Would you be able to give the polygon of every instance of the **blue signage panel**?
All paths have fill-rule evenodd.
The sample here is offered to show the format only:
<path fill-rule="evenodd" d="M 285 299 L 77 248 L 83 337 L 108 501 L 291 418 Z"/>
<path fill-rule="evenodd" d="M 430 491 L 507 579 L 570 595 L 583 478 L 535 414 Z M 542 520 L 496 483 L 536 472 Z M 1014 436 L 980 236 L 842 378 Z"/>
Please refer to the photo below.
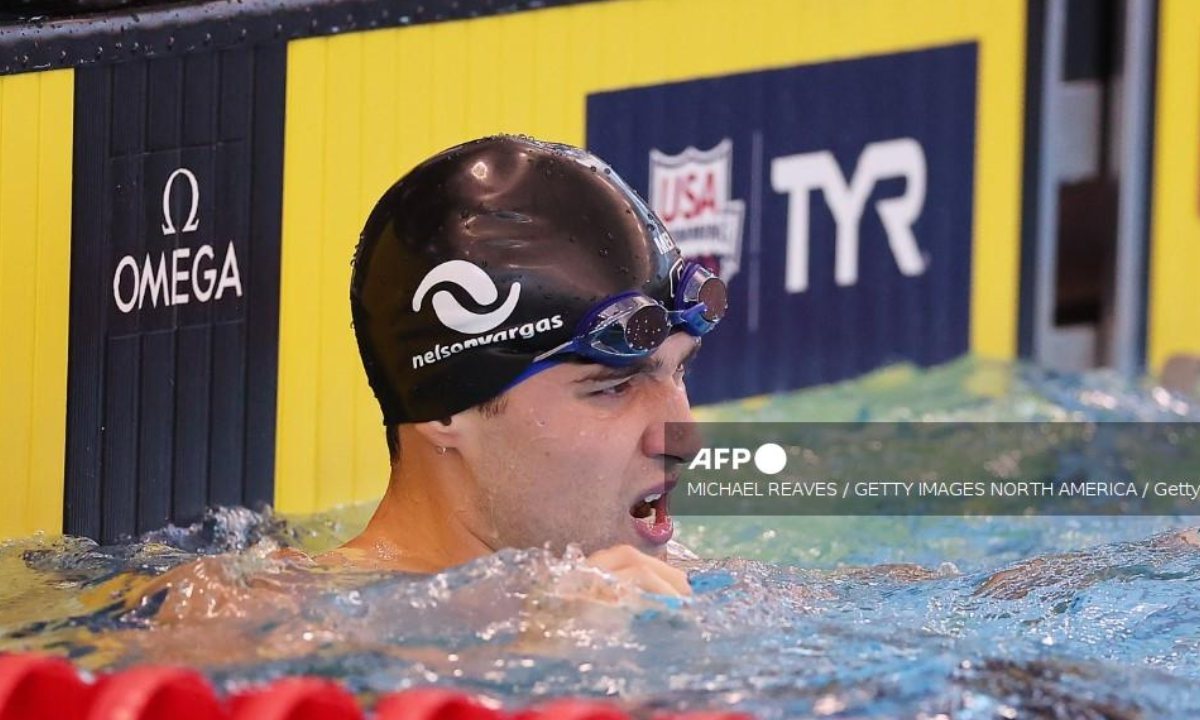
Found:
<path fill-rule="evenodd" d="M 708 340 L 688 379 L 691 398 L 699 403 L 793 389 L 849 378 L 899 360 L 932 366 L 968 351 L 978 46 L 969 44 L 598 93 L 587 98 L 587 145 L 651 202 L 687 257 L 700 259 L 722 275 L 730 286 L 730 315 Z"/>

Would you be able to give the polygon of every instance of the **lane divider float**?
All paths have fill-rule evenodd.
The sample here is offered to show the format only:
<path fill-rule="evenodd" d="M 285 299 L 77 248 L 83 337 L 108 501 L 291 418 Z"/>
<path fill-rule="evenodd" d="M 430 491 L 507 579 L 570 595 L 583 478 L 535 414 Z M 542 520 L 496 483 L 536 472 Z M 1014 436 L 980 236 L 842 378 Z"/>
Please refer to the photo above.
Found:
<path fill-rule="evenodd" d="M 0 720 L 266 720 L 631 720 L 630 716 L 614 704 L 594 700 L 555 699 L 512 712 L 488 707 L 468 695 L 444 688 L 423 687 L 382 695 L 370 712 L 359 706 L 353 695 L 334 680 L 312 677 L 290 677 L 221 697 L 201 673 L 186 667 L 140 666 L 91 678 L 60 657 L 34 654 L 0 654 Z M 754 720 L 749 714 L 721 711 L 654 715 L 652 720 Z"/>

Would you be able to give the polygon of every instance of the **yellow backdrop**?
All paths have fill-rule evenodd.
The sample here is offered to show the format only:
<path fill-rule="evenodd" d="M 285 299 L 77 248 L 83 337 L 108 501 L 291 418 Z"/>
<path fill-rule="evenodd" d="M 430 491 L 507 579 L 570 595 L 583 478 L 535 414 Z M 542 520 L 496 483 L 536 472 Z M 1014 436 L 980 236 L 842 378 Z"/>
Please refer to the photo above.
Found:
<path fill-rule="evenodd" d="M 585 137 L 585 97 L 600 91 L 973 41 L 980 47 L 971 324 L 971 350 L 980 355 L 1005 358 L 1014 356 L 1017 318 L 1025 31 L 1025 3 L 1011 0 L 863 0 L 849 4 L 822 0 L 634 0 L 586 4 L 470 20 L 296 41 L 289 46 L 286 127 L 276 486 L 277 507 L 285 511 L 306 511 L 380 496 L 389 472 L 380 416 L 359 364 L 348 311 L 349 264 L 363 221 L 379 195 L 408 169 L 437 150 L 486 134 L 514 131 L 581 146 Z"/>
<path fill-rule="evenodd" d="M 1200 282 L 1196 281 L 1200 266 L 1200 4 L 1192 0 L 1164 0 L 1160 6 L 1157 91 L 1149 275 L 1147 361 L 1151 372 L 1159 373 L 1168 358 L 1177 353 L 1200 354 Z"/>
<path fill-rule="evenodd" d="M 0 77 L 0 338 L 4 338 L 0 354 L 0 486 L 4 506 L 0 514 L 0 538 L 41 530 L 61 532 L 63 511 L 70 261 L 73 77 L 71 69 L 33 74 Z"/>

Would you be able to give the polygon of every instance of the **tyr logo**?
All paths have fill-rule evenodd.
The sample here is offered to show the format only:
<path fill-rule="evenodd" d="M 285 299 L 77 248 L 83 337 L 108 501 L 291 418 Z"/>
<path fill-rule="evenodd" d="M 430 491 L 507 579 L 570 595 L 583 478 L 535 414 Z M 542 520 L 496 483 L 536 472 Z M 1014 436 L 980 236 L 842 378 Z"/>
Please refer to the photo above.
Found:
<path fill-rule="evenodd" d="M 789 195 L 785 284 L 788 293 L 804 292 L 809 284 L 810 191 L 821 190 L 836 223 L 835 280 L 838 286 L 853 286 L 858 280 L 859 231 L 865 204 L 878 180 L 900 177 L 906 180 L 904 195 L 877 200 L 876 208 L 883 225 L 892 254 L 901 273 L 909 277 L 925 273 L 927 265 L 911 228 L 922 212 L 926 194 L 927 169 L 924 151 L 914 138 L 901 138 L 865 145 L 851 180 L 847 183 L 833 154 L 829 150 L 775 158 L 771 164 L 771 182 L 775 191 Z"/>

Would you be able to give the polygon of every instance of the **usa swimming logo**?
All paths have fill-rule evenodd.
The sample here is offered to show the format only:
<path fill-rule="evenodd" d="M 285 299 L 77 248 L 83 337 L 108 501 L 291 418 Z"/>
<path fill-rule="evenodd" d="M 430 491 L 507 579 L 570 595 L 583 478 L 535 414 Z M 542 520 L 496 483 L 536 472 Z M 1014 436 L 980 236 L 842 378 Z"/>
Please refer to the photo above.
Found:
<path fill-rule="evenodd" d="M 653 147 L 650 151 L 650 174 L 649 191 L 651 207 L 663 222 L 685 258 L 698 261 L 720 276 L 727 284 L 737 272 L 740 266 L 745 207 L 744 201 L 731 198 L 733 142 L 727 137 L 708 151 L 689 146 L 681 154 L 669 155 Z"/>
<path fill-rule="evenodd" d="M 558 314 L 493 332 L 489 332 L 505 322 L 515 310 L 521 291 L 520 282 L 513 282 L 501 306 L 483 313 L 476 313 L 465 308 L 449 290 L 442 289 L 432 293 L 430 304 L 439 322 L 450 329 L 473 337 L 446 345 L 439 343 L 431 350 L 412 356 L 412 368 L 417 369 L 444 359 L 464 350 L 519 338 L 530 339 L 538 334 L 563 327 L 562 315 Z M 466 260 L 449 260 L 431 269 L 420 282 L 412 300 L 412 310 L 419 313 L 426 297 L 435 286 L 445 283 L 456 285 L 468 294 L 474 302 L 486 306 L 494 303 L 501 297 L 496 284 L 482 268 Z"/>

